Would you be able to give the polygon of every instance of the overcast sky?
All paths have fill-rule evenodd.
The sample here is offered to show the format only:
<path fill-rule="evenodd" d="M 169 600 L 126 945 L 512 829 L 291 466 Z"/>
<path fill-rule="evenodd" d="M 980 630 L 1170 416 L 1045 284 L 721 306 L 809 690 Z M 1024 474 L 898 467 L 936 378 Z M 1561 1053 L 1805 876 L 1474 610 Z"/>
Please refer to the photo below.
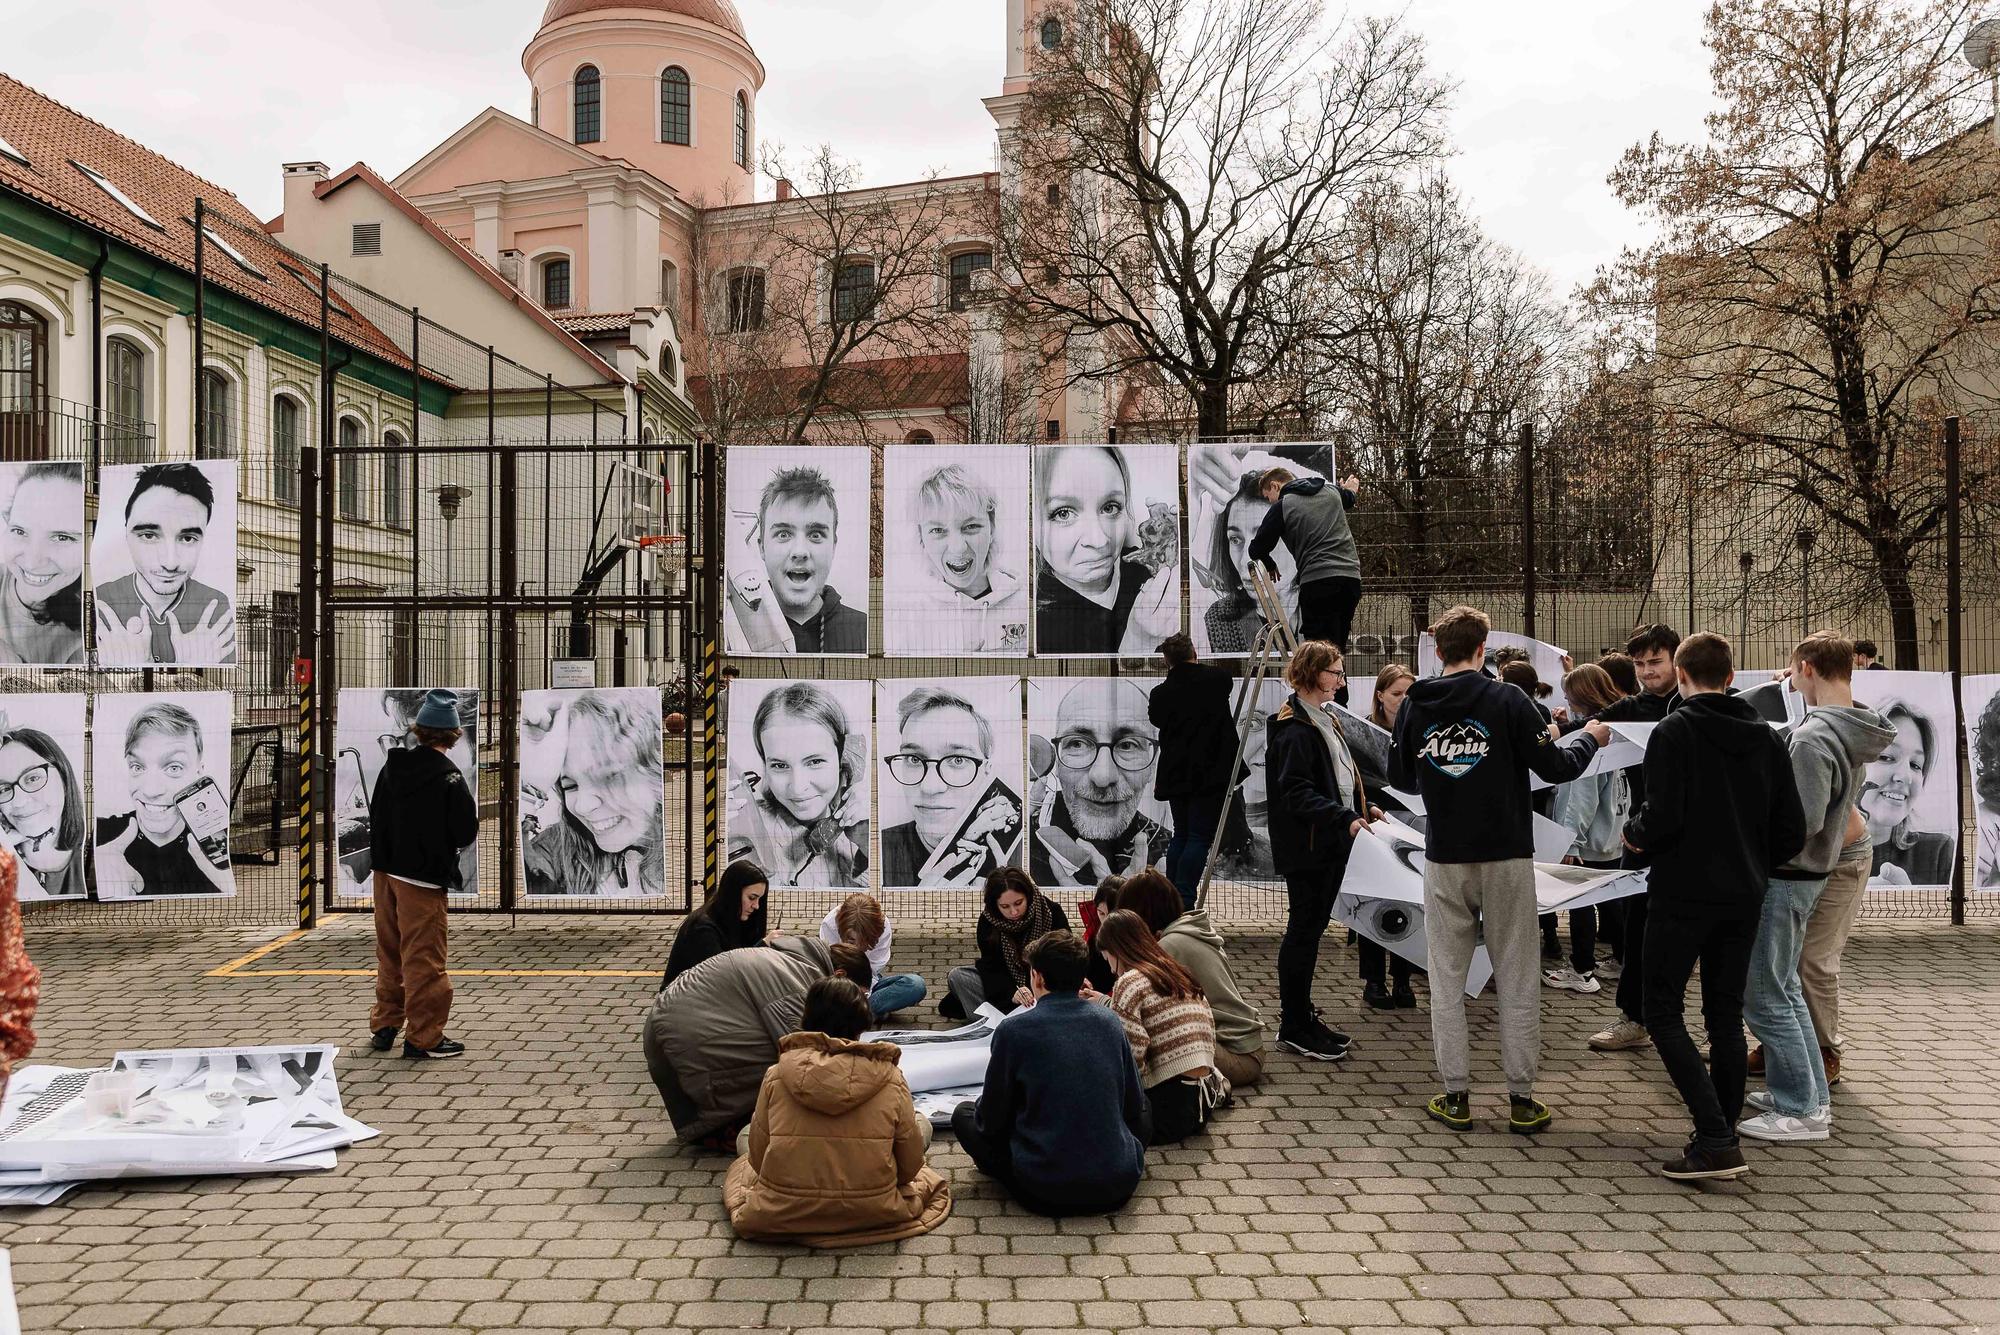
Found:
<path fill-rule="evenodd" d="M 525 117 L 529 91 L 519 61 L 545 0 L 68 0 L 0 0 L 0 68 L 231 189 L 265 218 L 279 211 L 281 161 L 321 159 L 337 170 L 362 159 L 388 176 L 399 172 L 490 104 Z M 1459 83 L 1452 128 L 1460 153 L 1450 169 L 1493 235 L 1546 269 L 1560 295 L 1642 233 L 1603 182 L 1622 148 L 1657 129 L 1677 138 L 1696 137 L 1709 100 L 1705 53 L 1699 45 L 1701 4 L 1686 0 L 1535 0 L 1532 5 L 1461 0 L 1355 1 L 1362 12 L 1405 12 L 1430 43 L 1436 67 Z M 913 178 L 932 168 L 956 174 L 992 165 L 992 126 L 979 98 L 997 91 L 1003 71 L 1004 0 L 735 0 L 767 70 L 759 124 L 764 137 L 800 147 L 826 142 L 859 161 L 872 184 Z"/>

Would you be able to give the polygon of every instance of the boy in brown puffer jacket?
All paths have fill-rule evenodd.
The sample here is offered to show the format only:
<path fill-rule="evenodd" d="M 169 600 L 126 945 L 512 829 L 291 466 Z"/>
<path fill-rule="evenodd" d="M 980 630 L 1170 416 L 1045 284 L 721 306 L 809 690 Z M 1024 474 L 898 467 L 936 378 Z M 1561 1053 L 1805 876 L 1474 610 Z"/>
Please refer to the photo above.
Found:
<path fill-rule="evenodd" d="M 743 1155 L 732 1165 L 724 1185 L 724 1202 L 737 1235 L 750 1239 L 795 1242 L 821 1248 L 860 1246 L 912 1237 L 932 1230 L 951 1213 L 949 1186 L 924 1161 L 931 1125 L 918 1117 L 899 1067 L 900 1051 L 894 1044 L 857 1041 L 872 1019 L 866 992 L 842 977 L 816 982 L 807 993 L 801 1029 L 781 1040 L 779 1061 L 765 1075 L 751 1123 L 738 1143 Z"/>

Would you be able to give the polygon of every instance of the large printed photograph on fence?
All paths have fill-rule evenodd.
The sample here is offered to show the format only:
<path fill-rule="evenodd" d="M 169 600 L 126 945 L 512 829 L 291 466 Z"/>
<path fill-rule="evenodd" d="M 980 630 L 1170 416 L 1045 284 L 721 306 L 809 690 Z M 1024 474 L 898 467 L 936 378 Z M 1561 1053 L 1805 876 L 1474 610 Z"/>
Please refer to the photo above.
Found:
<path fill-rule="evenodd" d="M 18 895 L 23 902 L 54 899 L 80 900 L 87 896 L 86 873 L 86 696 L 72 693 L 0 696 L 0 842 L 15 854 L 19 873 Z"/>
<path fill-rule="evenodd" d="M 1941 672 L 1864 671 L 1853 674 L 1855 700 L 1881 714 L 1897 734 L 1883 754 L 1867 766 L 1858 805 L 1873 846 L 1870 889 L 1891 891 L 1903 888 L 1948 888 L 1952 879 L 1960 824 L 1955 705 L 1951 676 Z"/>
<path fill-rule="evenodd" d="M 90 554 L 99 664 L 104 667 L 139 668 L 158 666 L 210 668 L 235 666 L 238 660 L 235 599 L 237 556 L 237 460 L 216 459 L 187 462 L 105 466 L 101 471 L 99 508 Z"/>
<path fill-rule="evenodd" d="M 94 853 L 98 899 L 107 901 L 234 895 L 236 889 L 230 858 L 230 778 L 232 697 L 226 692 L 102 693 L 93 700 L 93 763 Z"/>
<path fill-rule="evenodd" d="M 85 482 L 81 462 L 0 462 L 0 666 L 72 667 L 84 663 L 83 590 L 85 547 Z"/>
<path fill-rule="evenodd" d="M 1159 730 L 1149 721 L 1149 694 L 1158 677 L 1031 678 L 1028 683 L 1031 873 L 1042 886 L 1094 887 L 1107 875 L 1128 876 L 1163 863 L 1171 831 L 1171 813 L 1152 795 L 1159 757 Z"/>
<path fill-rule="evenodd" d="M 1143 657 L 1152 655 L 1163 638 L 1181 629 L 1180 450 L 1176 445 L 1039 445 L 1034 447 L 1035 654 L 1050 657 Z"/>
<path fill-rule="evenodd" d="M 518 728 L 521 782 L 519 828 L 524 884 L 529 895 L 569 898 L 623 899 L 660 897 L 666 893 L 663 738 L 663 697 L 656 687 L 529 690 L 523 694 Z"/>
<path fill-rule="evenodd" d="M 1028 653 L 1029 465 L 1027 449 L 1017 446 L 892 445 L 884 450 L 884 653 L 889 656 L 1024 656 Z"/>
<path fill-rule="evenodd" d="M 975 888 L 997 867 L 1025 865 L 1024 763 L 1021 680 L 1013 677 L 956 677 L 939 680 L 880 680 L 875 682 L 881 835 L 880 885 L 885 890 Z"/>
<path fill-rule="evenodd" d="M 1975 806 L 1976 839 L 1974 856 L 1967 860 L 1971 891 L 2000 892 L 2000 675 L 1976 675 L 1963 679 L 1962 696 Z"/>
<path fill-rule="evenodd" d="M 765 871 L 772 888 L 868 888 L 870 881 L 871 744 L 870 733 L 872 684 L 868 681 L 799 681 L 738 679 L 729 692 L 729 781 L 726 842 L 727 860 L 749 858 Z"/>
<path fill-rule="evenodd" d="M 1249 655 L 1264 621 L 1253 592 L 1248 548 L 1272 505 L 1262 497 L 1259 483 L 1265 471 L 1282 466 L 1298 477 L 1334 478 L 1334 458 L 1331 443 L 1294 445 L 1195 445 L 1188 447 L 1190 606 L 1192 635 L 1199 653 L 1210 658 Z M 1281 542 L 1271 556 L 1278 568 L 1277 586 L 1291 625 L 1297 628 L 1299 611 L 1295 559 Z"/>
<path fill-rule="evenodd" d="M 429 690 L 425 688 L 344 688 L 339 691 L 335 731 L 334 820 L 336 848 L 335 889 L 338 896 L 363 899 L 372 895 L 373 867 L 370 812 L 389 754 L 418 747 L 412 726 Z M 478 794 L 478 690 L 446 687 L 455 692 L 461 737 L 448 754 L 472 793 Z M 457 883 L 446 887 L 447 893 L 472 895 L 478 893 L 478 841 L 459 851 Z"/>
<path fill-rule="evenodd" d="M 864 656 L 868 653 L 872 480 L 869 448 L 817 446 L 809 450 L 768 447 L 732 447 L 727 454 L 724 642 L 727 653 L 749 656 L 825 655 Z"/>

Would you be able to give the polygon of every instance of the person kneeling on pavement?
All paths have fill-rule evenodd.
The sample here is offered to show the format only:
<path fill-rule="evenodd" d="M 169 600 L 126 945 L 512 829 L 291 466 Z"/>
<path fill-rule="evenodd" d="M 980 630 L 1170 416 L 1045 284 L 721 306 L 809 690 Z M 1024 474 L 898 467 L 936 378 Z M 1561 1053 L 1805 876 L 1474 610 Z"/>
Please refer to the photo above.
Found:
<path fill-rule="evenodd" d="M 1135 911 L 1115 911 L 1106 918 L 1099 934 L 1103 952 L 1117 978 L 1108 997 L 1102 998 L 1122 1022 L 1139 1068 L 1152 1113 L 1152 1144 L 1175 1144 L 1202 1129 L 1212 1114 L 1229 1096 L 1229 1084 L 1216 1068 L 1214 1014 L 1194 977 L 1161 949 L 1158 938 Z"/>
<path fill-rule="evenodd" d="M 951 1196 L 946 1182 L 925 1162 L 932 1126 L 916 1114 L 895 1044 L 858 1041 L 873 1019 L 869 995 L 845 978 L 825 978 L 806 992 L 800 1030 L 780 1041 L 778 1061 L 764 1076 L 751 1122 L 739 1141 L 741 1152 L 724 1183 L 724 1202 L 735 1232 L 745 1239 L 794 1242 L 821 1248 L 860 1246 L 912 1237 L 932 1230 L 950 1214 Z"/>
<path fill-rule="evenodd" d="M 1182 910 L 1178 892 L 1159 871 L 1147 870 L 1125 882 L 1117 891 L 1116 908 L 1137 913 L 1158 938 L 1161 949 L 1192 976 L 1211 1007 L 1215 1032 L 1214 1062 L 1233 1089 L 1254 1086 L 1262 1077 L 1267 1030 L 1260 1011 L 1245 999 L 1234 980 L 1223 938 L 1214 928 L 1204 907 Z M 1097 989 L 1109 992 L 1111 979 Z"/>
<path fill-rule="evenodd" d="M 844 977 L 866 991 L 873 979 L 865 952 L 848 944 L 827 945 L 814 938 L 782 937 L 765 949 L 732 950 L 707 960 L 683 974 L 659 993 L 646 1019 L 643 1040 L 648 1066 L 679 1140 L 724 1149 L 733 1147 L 736 1131 L 753 1113 L 764 1074 L 779 1059 L 779 1042 L 799 1027 L 810 985 L 830 976 Z"/>

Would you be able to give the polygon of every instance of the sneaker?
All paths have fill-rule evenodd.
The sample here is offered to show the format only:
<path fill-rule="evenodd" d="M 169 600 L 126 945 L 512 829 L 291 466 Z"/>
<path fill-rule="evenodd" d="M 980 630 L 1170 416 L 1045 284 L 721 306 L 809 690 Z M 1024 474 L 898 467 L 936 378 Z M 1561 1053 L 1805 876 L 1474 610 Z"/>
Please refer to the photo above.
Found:
<path fill-rule="evenodd" d="M 1530 1096 L 1510 1096 L 1510 1112 L 1509 1129 L 1512 1133 L 1530 1135 L 1538 1133 L 1548 1127 L 1552 1121 L 1552 1114 L 1546 1105 Z"/>
<path fill-rule="evenodd" d="M 1392 995 L 1395 1007 L 1399 1009 L 1414 1009 L 1417 1005 L 1417 999 L 1408 981 L 1404 980 L 1395 984 Z"/>
<path fill-rule="evenodd" d="M 1712 1150 L 1690 1143 L 1683 1155 L 1660 1166 L 1660 1172 L 1666 1178 L 1677 1181 L 1730 1180 L 1743 1176 L 1750 1171 L 1739 1147 Z"/>
<path fill-rule="evenodd" d="M 1469 1091 L 1447 1091 L 1433 1097 L 1426 1106 L 1427 1116 L 1455 1130 L 1464 1131 L 1474 1126 L 1469 1105 Z"/>
<path fill-rule="evenodd" d="M 1635 1049 L 1650 1045 L 1652 1040 L 1642 1023 L 1628 1018 L 1622 1018 L 1612 1026 L 1591 1036 L 1587 1046 L 1596 1051 L 1617 1051 Z"/>
<path fill-rule="evenodd" d="M 1340 1061 L 1348 1055 L 1348 1042 L 1315 1020 L 1307 1024 L 1280 1027 L 1278 1045 L 1308 1059 L 1316 1061 Z"/>
<path fill-rule="evenodd" d="M 1546 986 L 1586 994 L 1594 994 L 1600 990 L 1600 984 L 1592 974 L 1579 972 L 1569 964 L 1543 969 L 1543 979 Z"/>
<path fill-rule="evenodd" d="M 1597 977 L 1606 981 L 1616 981 L 1622 977 L 1622 965 L 1614 958 L 1606 957 L 1597 961 L 1595 971 Z"/>
<path fill-rule="evenodd" d="M 1754 1077 L 1761 1077 L 1766 1075 L 1766 1056 L 1764 1047 L 1760 1044 L 1749 1051 L 1746 1070 L 1748 1075 Z"/>
<path fill-rule="evenodd" d="M 1841 1056 L 1838 1050 L 1822 1047 L 1820 1050 L 1826 1077 L 1829 1087 L 1838 1084 L 1840 1078 Z"/>
<path fill-rule="evenodd" d="M 403 1050 L 403 1057 L 410 1059 L 422 1059 L 437 1060 L 453 1058 L 463 1055 L 466 1049 L 463 1044 L 447 1038 L 441 1038 L 438 1043 L 427 1049 L 406 1041 Z"/>
<path fill-rule="evenodd" d="M 1775 1099 L 1768 1089 L 1748 1091 L 1745 1098 L 1745 1106 L 1759 1113 L 1777 1113 Z M 1813 1113 L 1804 1119 L 1822 1125 L 1830 1131 L 1832 1123 L 1831 1108 L 1830 1104 L 1823 1104 Z"/>
<path fill-rule="evenodd" d="M 398 1031 L 397 1027 L 392 1026 L 374 1030 L 371 1036 L 370 1046 L 373 1051 L 380 1052 L 385 1052 L 391 1049 Z"/>
<path fill-rule="evenodd" d="M 1387 1010 L 1395 1008 L 1396 1003 L 1382 983 L 1371 980 L 1364 985 L 1363 998 L 1365 1004 L 1372 1009 Z"/>
<path fill-rule="evenodd" d="M 1829 1138 L 1830 1130 L 1815 1118 L 1790 1117 L 1772 1110 L 1760 1113 L 1739 1123 L 1737 1129 L 1739 1135 L 1762 1141 L 1777 1143 L 1799 1143 L 1825 1141 Z"/>

